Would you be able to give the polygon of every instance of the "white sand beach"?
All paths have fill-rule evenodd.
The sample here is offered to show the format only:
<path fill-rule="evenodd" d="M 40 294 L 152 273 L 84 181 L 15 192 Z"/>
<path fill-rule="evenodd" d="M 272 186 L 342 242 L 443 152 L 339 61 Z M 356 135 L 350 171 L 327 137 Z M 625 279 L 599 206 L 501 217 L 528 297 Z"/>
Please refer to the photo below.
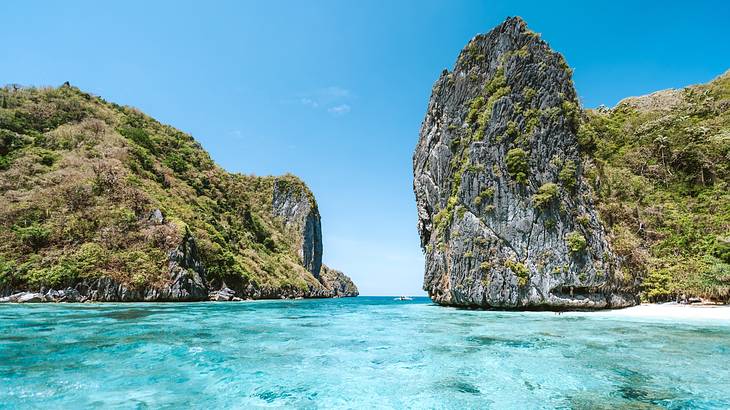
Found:
<path fill-rule="evenodd" d="M 601 311 L 589 313 L 591 315 L 616 317 L 639 318 L 678 319 L 685 320 L 689 319 L 706 320 L 714 320 L 730 322 L 730 305 L 721 305 L 699 304 L 689 305 L 670 303 L 663 304 L 642 304 L 638 306 L 620 309 Z M 580 314 L 580 312 L 570 312 L 573 314 Z"/>

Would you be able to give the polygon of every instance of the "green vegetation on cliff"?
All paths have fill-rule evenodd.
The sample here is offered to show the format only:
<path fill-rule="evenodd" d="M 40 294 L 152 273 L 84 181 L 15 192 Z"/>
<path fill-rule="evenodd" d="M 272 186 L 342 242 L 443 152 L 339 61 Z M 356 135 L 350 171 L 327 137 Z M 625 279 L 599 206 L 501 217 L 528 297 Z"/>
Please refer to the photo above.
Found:
<path fill-rule="evenodd" d="M 228 173 L 215 165 L 209 156 L 191 136 L 154 120 L 133 108 L 119 106 L 65 85 L 58 88 L 23 88 L 11 86 L 0 88 L 0 290 L 66 286 L 104 276 L 130 287 L 156 286 L 168 279 L 168 252 L 177 247 L 188 232 L 195 239 L 209 282 L 239 287 L 307 289 L 308 284 L 317 284 L 317 279 L 302 266 L 294 244 L 298 241 L 271 212 L 274 177 L 259 177 Z M 298 178 L 288 175 L 277 179 L 279 183 L 300 191 L 316 207 L 312 194 Z"/>
<path fill-rule="evenodd" d="M 723 301 L 730 301 L 730 143 L 730 71 L 708 84 L 689 87 L 682 90 L 667 90 L 642 97 L 626 99 L 610 110 L 602 109 L 586 111 L 579 133 L 580 142 L 586 158 L 586 172 L 596 188 L 598 205 L 602 219 L 609 229 L 613 248 L 624 259 L 625 269 L 642 277 L 643 299 L 657 301 L 696 296 Z"/>

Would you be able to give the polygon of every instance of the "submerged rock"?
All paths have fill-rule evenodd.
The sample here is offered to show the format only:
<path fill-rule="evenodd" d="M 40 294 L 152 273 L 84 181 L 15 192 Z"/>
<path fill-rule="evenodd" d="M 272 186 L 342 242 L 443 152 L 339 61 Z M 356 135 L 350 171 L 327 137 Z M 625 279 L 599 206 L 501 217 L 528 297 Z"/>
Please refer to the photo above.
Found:
<path fill-rule="evenodd" d="M 584 181 L 576 134 L 580 111 L 569 68 L 561 55 L 555 52 L 519 18 L 509 18 L 489 33 L 474 37 L 460 54 L 452 72 L 444 71 L 434 86 L 413 159 L 414 183 L 418 214 L 418 228 L 426 258 L 424 288 L 435 302 L 446 305 L 509 308 L 603 308 L 628 306 L 637 303 L 632 284 L 624 278 L 594 207 L 591 187 Z"/>

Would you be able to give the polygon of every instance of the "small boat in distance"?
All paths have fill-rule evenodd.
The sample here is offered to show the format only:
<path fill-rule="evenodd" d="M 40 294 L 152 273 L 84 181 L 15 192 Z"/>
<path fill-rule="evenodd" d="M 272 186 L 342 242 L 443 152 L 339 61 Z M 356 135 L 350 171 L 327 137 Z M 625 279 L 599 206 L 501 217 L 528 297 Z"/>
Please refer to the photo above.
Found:
<path fill-rule="evenodd" d="M 411 297 L 405 296 L 401 296 L 393 299 L 394 300 L 405 301 L 414 300 Z"/>

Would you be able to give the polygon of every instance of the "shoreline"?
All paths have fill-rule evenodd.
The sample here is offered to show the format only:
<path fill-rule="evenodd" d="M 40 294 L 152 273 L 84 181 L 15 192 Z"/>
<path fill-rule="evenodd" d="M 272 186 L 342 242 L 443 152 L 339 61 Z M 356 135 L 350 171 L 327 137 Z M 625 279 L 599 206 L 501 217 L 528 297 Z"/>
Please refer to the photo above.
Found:
<path fill-rule="evenodd" d="M 683 320 L 702 320 L 726 322 L 730 322 L 730 304 L 681 304 L 674 302 L 664 303 L 643 303 L 639 305 L 624 308 L 595 310 L 570 310 L 554 313 L 563 316 L 586 316 L 612 318 L 646 319 Z M 174 300 L 142 300 L 110 301 L 95 300 L 55 301 L 40 300 L 24 302 L 1 300 L 0 305 L 57 304 L 80 304 L 84 305 L 97 304 L 119 304 L 152 303 L 172 304 L 179 303 L 232 302 L 278 301 L 285 300 L 291 301 L 298 300 L 327 299 L 346 298 L 356 297 L 356 296 L 342 296 L 329 297 L 295 297 L 228 299 Z M 550 313 L 551 311 L 532 310 L 516 311 L 511 312 L 535 312 Z M 391 296 L 381 296 L 385 298 L 391 298 Z"/>

